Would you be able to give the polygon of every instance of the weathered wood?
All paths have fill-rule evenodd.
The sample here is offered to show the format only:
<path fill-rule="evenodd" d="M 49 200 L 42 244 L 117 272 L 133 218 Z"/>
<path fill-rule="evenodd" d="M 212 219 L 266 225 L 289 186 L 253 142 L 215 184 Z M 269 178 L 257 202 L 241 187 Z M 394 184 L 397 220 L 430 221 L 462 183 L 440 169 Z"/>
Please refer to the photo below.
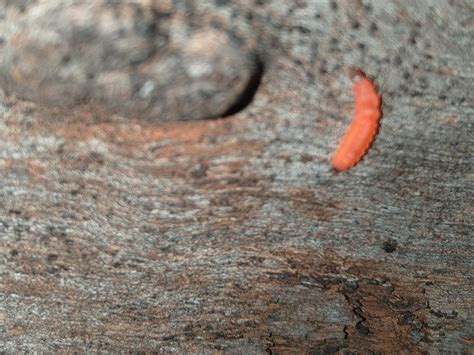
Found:
<path fill-rule="evenodd" d="M 473 7 L 468 1 L 247 1 L 218 1 L 208 10 L 228 19 L 229 27 L 241 20 L 250 24 L 258 41 L 265 74 L 253 100 L 244 110 L 226 119 L 159 123 L 109 114 L 103 107 L 91 105 L 64 112 L 4 96 L 0 100 L 0 349 L 6 351 L 149 351 L 189 353 L 371 353 L 471 353 L 473 345 L 473 174 Z M 331 171 L 328 161 L 352 115 L 351 85 L 345 70 L 351 66 L 360 67 L 376 80 L 384 99 L 381 130 L 367 156 L 357 166 L 342 174 Z"/>

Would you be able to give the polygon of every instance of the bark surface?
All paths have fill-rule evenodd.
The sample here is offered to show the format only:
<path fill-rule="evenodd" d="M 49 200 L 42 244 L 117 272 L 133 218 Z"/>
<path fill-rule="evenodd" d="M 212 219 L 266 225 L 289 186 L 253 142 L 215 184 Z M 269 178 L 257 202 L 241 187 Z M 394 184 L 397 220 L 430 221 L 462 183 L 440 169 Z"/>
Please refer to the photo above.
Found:
<path fill-rule="evenodd" d="M 248 105 L 235 114 L 219 119 L 165 122 L 135 115 L 119 116 L 109 107 L 97 102 L 64 109 L 2 95 L 0 103 L 0 351 L 148 351 L 188 353 L 389 353 L 471 353 L 473 345 L 474 170 L 473 133 L 473 8 L 469 1 L 232 1 L 198 2 L 224 20 L 223 29 L 245 22 L 256 42 L 264 76 L 251 81 L 256 95 L 245 94 Z M 336 174 L 328 163 L 353 114 L 351 83 L 346 70 L 352 66 L 362 68 L 377 84 L 383 100 L 383 116 L 378 136 L 364 159 L 351 170 Z M 7 7 L 16 2 L 2 0 L 0 5 Z M 9 93 L 15 84 L 2 83 Z M 20 1 L 26 8 L 36 1 Z"/>

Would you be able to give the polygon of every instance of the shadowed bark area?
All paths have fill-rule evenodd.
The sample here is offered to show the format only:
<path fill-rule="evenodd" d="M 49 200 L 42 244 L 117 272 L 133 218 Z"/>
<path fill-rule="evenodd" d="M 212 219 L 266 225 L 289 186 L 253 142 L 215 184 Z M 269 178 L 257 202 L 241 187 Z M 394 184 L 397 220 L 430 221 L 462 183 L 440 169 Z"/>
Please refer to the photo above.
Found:
<path fill-rule="evenodd" d="M 243 21 L 254 31 L 264 72 L 252 101 L 238 113 L 222 119 L 172 122 L 160 122 L 116 115 L 97 103 L 60 111 L 3 95 L 0 100 L 0 351 L 146 351 L 189 353 L 299 354 L 308 353 L 470 353 L 473 342 L 473 250 L 474 201 L 472 4 L 461 1 L 248 1 L 202 2 L 226 21 L 229 28 Z M 378 136 L 365 158 L 351 170 L 336 174 L 330 167 L 329 160 L 352 116 L 351 83 L 346 70 L 354 65 L 373 77 L 383 97 L 383 116 Z"/>

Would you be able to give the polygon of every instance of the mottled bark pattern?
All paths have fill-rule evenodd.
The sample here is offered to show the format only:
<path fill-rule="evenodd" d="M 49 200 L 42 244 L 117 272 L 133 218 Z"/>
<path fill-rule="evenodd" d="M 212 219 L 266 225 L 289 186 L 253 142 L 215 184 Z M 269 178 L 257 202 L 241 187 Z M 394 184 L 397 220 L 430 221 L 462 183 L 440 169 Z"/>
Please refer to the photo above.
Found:
<path fill-rule="evenodd" d="M 217 0 L 199 2 L 191 24 L 185 20 L 167 32 L 172 38 L 200 23 L 204 24 L 183 37 L 227 35 L 231 39 L 244 23 L 251 28 L 265 72 L 252 102 L 241 111 L 224 119 L 183 121 L 143 120 L 140 115 L 113 115 L 114 110 L 100 102 L 59 110 L 53 105 L 40 105 L 5 95 L 0 97 L 0 351 L 156 351 L 166 353 L 305 354 L 355 353 L 466 354 L 473 351 L 473 253 L 474 177 L 473 131 L 472 5 L 467 1 L 423 1 Z M 353 100 L 346 68 L 357 66 L 374 78 L 383 97 L 384 113 L 379 133 L 366 157 L 353 169 L 335 174 L 328 162 L 352 116 Z M 85 57 L 73 65 L 91 65 L 103 85 L 122 82 L 121 62 L 138 62 L 155 51 L 161 38 L 129 32 L 124 20 L 124 34 L 137 37 L 134 52 L 118 43 L 103 43 L 117 51 L 115 73 L 106 72 Z M 70 85 L 54 79 L 42 95 L 58 100 L 72 98 L 80 89 L 80 80 L 59 98 L 53 85 Z M 128 88 L 113 84 L 118 93 L 103 91 L 103 100 L 127 93 Z M 41 1 L 0 1 L 3 6 L 33 6 Z M 218 30 L 205 22 L 210 16 L 224 19 Z M 172 6 L 189 6 L 191 1 L 155 1 Z M 39 95 L 28 82 L 23 85 L 24 95 Z M 233 49 L 247 59 L 245 40 Z M 9 92 L 22 82 L 3 82 Z M 60 13 L 49 21 L 64 23 Z M 175 52 L 192 51 L 188 43 Z M 138 71 L 149 68 L 145 62 L 136 65 Z M 30 60 L 25 54 L 16 64 Z"/>

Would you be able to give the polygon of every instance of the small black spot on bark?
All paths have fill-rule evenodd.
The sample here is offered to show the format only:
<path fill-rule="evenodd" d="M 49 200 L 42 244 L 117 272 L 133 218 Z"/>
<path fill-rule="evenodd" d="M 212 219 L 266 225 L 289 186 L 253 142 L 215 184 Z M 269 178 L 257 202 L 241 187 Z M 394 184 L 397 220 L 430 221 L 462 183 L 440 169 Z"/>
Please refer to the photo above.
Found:
<path fill-rule="evenodd" d="M 408 41 L 410 44 L 415 45 L 417 43 L 417 39 L 418 33 L 415 31 L 413 31 L 410 35 Z"/>
<path fill-rule="evenodd" d="M 66 65 L 71 61 L 71 57 L 70 55 L 66 55 L 61 59 L 61 63 L 64 65 Z"/>
<path fill-rule="evenodd" d="M 369 334 L 369 329 L 366 324 L 362 322 L 358 322 L 356 325 L 356 328 L 359 333 L 360 334 L 365 335 Z"/>
<path fill-rule="evenodd" d="M 369 31 L 372 33 L 374 33 L 378 31 L 378 27 L 376 23 L 374 22 L 372 22 L 370 26 Z"/>
<path fill-rule="evenodd" d="M 453 310 L 449 313 L 445 313 L 441 311 L 437 310 L 430 310 L 430 313 L 434 315 L 439 318 L 443 318 L 452 319 L 456 318 L 458 315 L 457 311 Z"/>
<path fill-rule="evenodd" d="M 419 79 L 419 84 L 420 88 L 424 89 L 428 88 L 429 84 L 427 79 L 423 77 Z"/>
<path fill-rule="evenodd" d="M 21 210 L 17 209 L 11 209 L 7 212 L 11 215 L 20 215 L 22 214 Z"/>
<path fill-rule="evenodd" d="M 151 37 L 156 33 L 156 29 L 154 24 L 146 21 L 137 21 L 134 25 L 134 30 L 139 34 L 146 37 Z"/>
<path fill-rule="evenodd" d="M 399 319 L 398 324 L 403 325 L 407 325 L 411 323 L 412 323 L 415 318 L 415 316 L 410 312 L 405 312 Z"/>
<path fill-rule="evenodd" d="M 359 286 L 357 282 L 355 281 L 348 281 L 343 284 L 343 289 L 341 290 L 345 293 L 350 292 L 352 292 L 358 289 Z"/>
<path fill-rule="evenodd" d="M 64 242 L 64 244 L 70 247 L 74 245 L 74 241 L 71 239 L 65 239 Z"/>
<path fill-rule="evenodd" d="M 47 257 L 47 262 L 50 263 L 51 263 L 57 260 L 58 259 L 58 255 L 54 254 L 49 254 Z"/>
<path fill-rule="evenodd" d="M 421 332 L 423 328 L 423 324 L 416 320 L 410 324 L 410 330 L 415 333 L 417 333 Z"/>
<path fill-rule="evenodd" d="M 300 161 L 304 163 L 311 162 L 315 159 L 314 158 L 312 155 L 306 154 L 302 154 L 301 158 L 300 156 Z"/>
<path fill-rule="evenodd" d="M 191 173 L 192 177 L 197 178 L 202 178 L 206 176 L 207 174 L 208 166 L 201 164 L 199 164 L 191 170 Z"/>
<path fill-rule="evenodd" d="M 462 96 L 462 97 L 457 98 L 457 103 L 460 104 L 464 103 L 466 99 L 466 98 Z"/>
<path fill-rule="evenodd" d="M 394 240 L 390 240 L 392 239 L 385 241 L 383 245 L 383 250 L 388 253 L 392 253 L 396 251 L 397 246 L 397 242 Z"/>
<path fill-rule="evenodd" d="M 393 60 L 393 61 L 396 66 L 400 66 L 402 62 L 402 60 L 400 56 L 398 55 L 396 55 Z"/>
<path fill-rule="evenodd" d="M 301 26 L 297 26 L 293 28 L 297 30 L 297 31 L 302 33 L 307 34 L 311 32 L 307 27 Z"/>
<path fill-rule="evenodd" d="M 334 354 L 338 352 L 339 348 L 339 346 L 334 344 L 331 344 L 324 347 L 323 352 L 325 354 Z"/>
<path fill-rule="evenodd" d="M 323 60 L 319 66 L 319 70 L 318 70 L 320 74 L 326 74 L 327 72 L 326 62 L 324 61 Z"/>
<path fill-rule="evenodd" d="M 167 335 L 169 336 L 165 336 L 161 339 L 164 341 L 169 341 L 174 339 L 175 337 L 175 335 Z"/>
<path fill-rule="evenodd" d="M 48 269 L 47 267 L 47 272 L 51 274 L 55 274 L 59 272 L 59 269 L 55 267 L 49 267 Z"/>

